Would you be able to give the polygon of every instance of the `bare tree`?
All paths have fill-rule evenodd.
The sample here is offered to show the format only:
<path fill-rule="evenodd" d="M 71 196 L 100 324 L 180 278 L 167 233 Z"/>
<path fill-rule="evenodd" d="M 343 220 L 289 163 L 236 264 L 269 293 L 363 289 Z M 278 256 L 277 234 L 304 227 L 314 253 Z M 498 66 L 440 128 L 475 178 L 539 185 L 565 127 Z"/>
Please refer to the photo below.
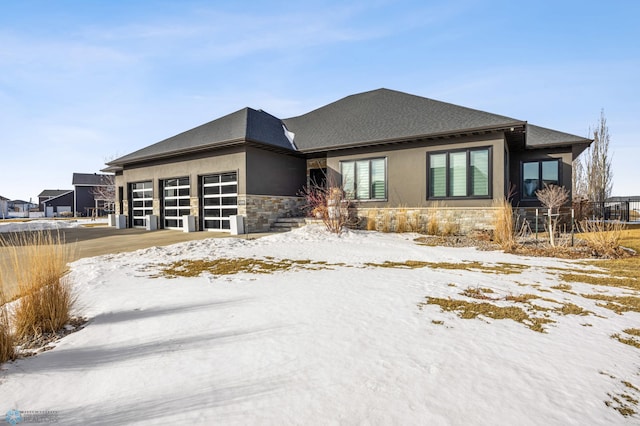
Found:
<path fill-rule="evenodd" d="M 115 204 L 116 199 L 115 176 L 113 175 L 102 175 L 100 178 L 100 185 L 94 186 L 91 190 L 91 194 L 94 198 L 95 203 L 94 210 L 94 216 L 97 216 L 97 212 L 99 207 L 99 202 L 102 202 L 102 207 L 105 209 L 111 209 L 112 211 Z"/>
<path fill-rule="evenodd" d="M 573 199 L 577 201 L 580 200 L 584 200 L 588 198 L 588 189 L 587 185 L 585 169 L 580 156 L 573 161 L 572 188 Z"/>
<path fill-rule="evenodd" d="M 555 247 L 555 236 L 557 225 L 559 218 L 558 209 L 568 201 L 569 197 L 569 192 L 566 188 L 555 185 L 545 185 L 543 189 L 536 191 L 536 195 L 538 199 L 544 206 L 548 208 L 548 227 L 550 242 L 551 245 Z"/>
<path fill-rule="evenodd" d="M 610 137 L 605 115 L 602 109 L 599 122 L 595 130 L 593 130 L 593 139 L 594 141 L 584 154 L 585 155 L 583 167 L 584 171 L 584 177 L 583 181 L 587 198 L 591 201 L 598 202 L 604 202 L 611 194 L 613 181 L 612 160 L 612 156 L 610 153 Z M 577 186 L 581 185 L 577 183 Z"/>

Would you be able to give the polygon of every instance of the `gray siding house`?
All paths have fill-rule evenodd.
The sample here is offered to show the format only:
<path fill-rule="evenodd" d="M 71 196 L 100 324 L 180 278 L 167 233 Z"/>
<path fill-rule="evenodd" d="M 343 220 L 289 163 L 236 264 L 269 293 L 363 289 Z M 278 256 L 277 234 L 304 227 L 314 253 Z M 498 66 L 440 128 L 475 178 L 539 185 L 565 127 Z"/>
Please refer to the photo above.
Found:
<path fill-rule="evenodd" d="M 303 201 L 298 195 L 301 188 L 310 181 L 341 185 L 363 218 L 373 209 L 428 209 L 435 205 L 455 212 L 455 217 L 477 228 L 485 228 L 493 200 L 505 197 L 514 186 L 513 204 L 525 207 L 539 205 L 534 193 L 547 182 L 571 188 L 572 162 L 592 141 L 585 138 L 529 124 L 525 121 L 386 89 L 380 89 L 349 96 L 298 117 L 280 119 L 261 110 L 246 108 L 111 161 L 105 171 L 115 172 L 119 200 L 117 212 L 128 215 L 130 226 L 145 226 L 145 217 L 150 214 L 158 215 L 162 228 L 181 228 L 183 215 L 196 215 L 199 230 L 229 230 L 229 215 L 245 215 L 249 232 L 267 231 L 278 217 L 299 215 Z"/>
<path fill-rule="evenodd" d="M 106 188 L 113 184 L 112 175 L 92 173 L 73 173 L 72 184 L 74 187 L 74 211 L 76 215 L 85 216 L 90 216 L 94 213 L 99 216 L 103 215 L 105 211 L 108 212 L 113 208 L 108 204 L 112 201 L 103 199 L 108 194 L 109 190 L 102 190 L 99 188 Z"/>

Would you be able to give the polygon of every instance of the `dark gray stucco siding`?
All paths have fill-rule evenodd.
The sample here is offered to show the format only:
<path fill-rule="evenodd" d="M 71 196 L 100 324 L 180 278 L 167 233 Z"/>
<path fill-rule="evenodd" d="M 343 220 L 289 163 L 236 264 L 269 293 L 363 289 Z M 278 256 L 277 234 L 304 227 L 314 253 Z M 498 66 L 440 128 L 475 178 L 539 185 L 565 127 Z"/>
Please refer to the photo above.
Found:
<path fill-rule="evenodd" d="M 129 197 L 129 184 L 134 182 L 153 181 L 154 199 L 159 199 L 160 180 L 183 177 L 189 177 L 192 197 L 198 194 L 198 177 L 209 174 L 238 171 L 238 192 L 242 194 L 246 191 L 245 147 L 235 147 L 165 159 L 127 167 L 123 170 L 122 175 L 116 175 L 116 185 L 123 188 L 123 196 L 126 201 Z"/>
<path fill-rule="evenodd" d="M 387 162 L 387 201 L 363 201 L 357 203 L 363 207 L 381 208 L 388 207 L 428 207 L 434 203 L 427 199 L 427 154 L 430 152 L 482 147 L 492 147 L 492 178 L 493 198 L 503 197 L 504 179 L 504 137 L 502 133 L 490 134 L 439 140 L 407 143 L 366 148 L 360 148 L 329 153 L 327 160 L 328 171 L 329 177 L 339 181 L 340 161 L 379 158 L 385 158 Z M 480 207 L 491 206 L 492 199 L 447 199 L 439 202 L 451 207 Z"/>
<path fill-rule="evenodd" d="M 522 200 L 521 176 L 522 170 L 522 163 L 526 161 L 537 161 L 544 160 L 559 159 L 561 163 L 559 173 L 560 185 L 570 191 L 569 199 L 571 199 L 572 181 L 572 161 L 573 155 L 571 146 L 564 148 L 540 149 L 512 152 L 510 164 L 510 174 L 512 182 L 516 187 L 516 193 L 512 200 L 512 204 L 524 207 L 537 207 L 542 204 L 534 200 Z"/>
<path fill-rule="evenodd" d="M 296 196 L 306 183 L 306 159 L 295 156 L 269 151 L 254 147 L 247 147 L 246 155 L 247 173 L 247 178 L 246 193 L 254 195 Z"/>

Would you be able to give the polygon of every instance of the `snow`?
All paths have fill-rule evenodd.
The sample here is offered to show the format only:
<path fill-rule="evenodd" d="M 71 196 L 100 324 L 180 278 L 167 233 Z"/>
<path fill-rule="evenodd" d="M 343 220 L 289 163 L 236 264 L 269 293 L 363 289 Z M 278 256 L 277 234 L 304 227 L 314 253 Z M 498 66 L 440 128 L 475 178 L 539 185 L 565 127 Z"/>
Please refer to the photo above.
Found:
<path fill-rule="evenodd" d="M 102 218 L 94 220 L 90 219 L 56 220 L 48 219 L 34 220 L 30 220 L 22 222 L 6 222 L 0 221 L 0 233 L 9 232 L 35 231 L 52 230 L 67 228 L 74 228 L 90 224 L 106 224 L 107 220 Z"/>
<path fill-rule="evenodd" d="M 252 240 L 240 238 L 208 239 L 74 261 L 71 274 L 79 299 L 79 313 L 89 318 L 88 326 L 61 339 L 53 350 L 5 365 L 0 377 L 0 410 L 55 410 L 63 424 L 225 424 L 324 425 L 328 424 L 531 425 L 583 425 L 638 424 L 639 416 L 625 417 L 604 404 L 614 395 L 632 392 L 621 381 L 640 387 L 640 360 L 638 350 L 609 337 L 638 324 L 638 313 L 616 314 L 585 298 L 549 288 L 558 283 L 558 269 L 590 268 L 578 262 L 516 256 L 467 248 L 426 247 L 412 241 L 417 235 L 351 231 L 338 237 L 315 225 L 294 231 Z M 418 306 L 427 296 L 471 300 L 459 293 L 469 287 L 488 287 L 498 295 L 532 293 L 562 301 L 571 301 L 597 314 L 588 316 L 554 315 L 546 333 L 538 333 L 512 320 L 464 319 L 435 305 Z M 234 275 L 169 278 L 157 275 L 162 265 L 181 259 L 214 259 L 223 257 L 325 261 L 325 268 L 300 267 L 268 274 L 239 273 Z M 516 274 L 497 274 L 473 270 L 428 268 L 388 268 L 364 264 L 408 260 L 435 262 L 505 262 L 531 266 Z M 595 292 L 594 286 L 572 283 L 575 293 Z M 621 289 L 597 288 L 614 294 Z"/>

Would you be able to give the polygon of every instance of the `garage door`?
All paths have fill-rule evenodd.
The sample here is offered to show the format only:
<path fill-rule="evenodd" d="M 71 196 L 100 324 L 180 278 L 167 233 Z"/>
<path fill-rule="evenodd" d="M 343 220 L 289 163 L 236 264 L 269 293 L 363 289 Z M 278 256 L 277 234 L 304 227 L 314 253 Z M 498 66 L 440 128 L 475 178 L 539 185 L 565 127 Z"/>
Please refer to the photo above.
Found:
<path fill-rule="evenodd" d="M 162 180 L 163 192 L 163 224 L 165 229 L 182 229 L 183 224 L 182 215 L 190 215 L 190 192 L 189 177 L 182 178 Z"/>
<path fill-rule="evenodd" d="M 202 209 L 202 228 L 206 230 L 230 230 L 230 225 L 229 216 L 233 215 L 237 215 L 238 191 L 237 172 L 229 172 L 225 173 L 208 175 L 201 177 Z"/>
<path fill-rule="evenodd" d="M 142 182 L 132 183 L 130 187 L 131 201 L 132 202 L 131 206 L 132 226 L 135 227 L 146 227 L 146 216 L 153 214 L 153 192 L 151 180 L 146 182 Z"/>

